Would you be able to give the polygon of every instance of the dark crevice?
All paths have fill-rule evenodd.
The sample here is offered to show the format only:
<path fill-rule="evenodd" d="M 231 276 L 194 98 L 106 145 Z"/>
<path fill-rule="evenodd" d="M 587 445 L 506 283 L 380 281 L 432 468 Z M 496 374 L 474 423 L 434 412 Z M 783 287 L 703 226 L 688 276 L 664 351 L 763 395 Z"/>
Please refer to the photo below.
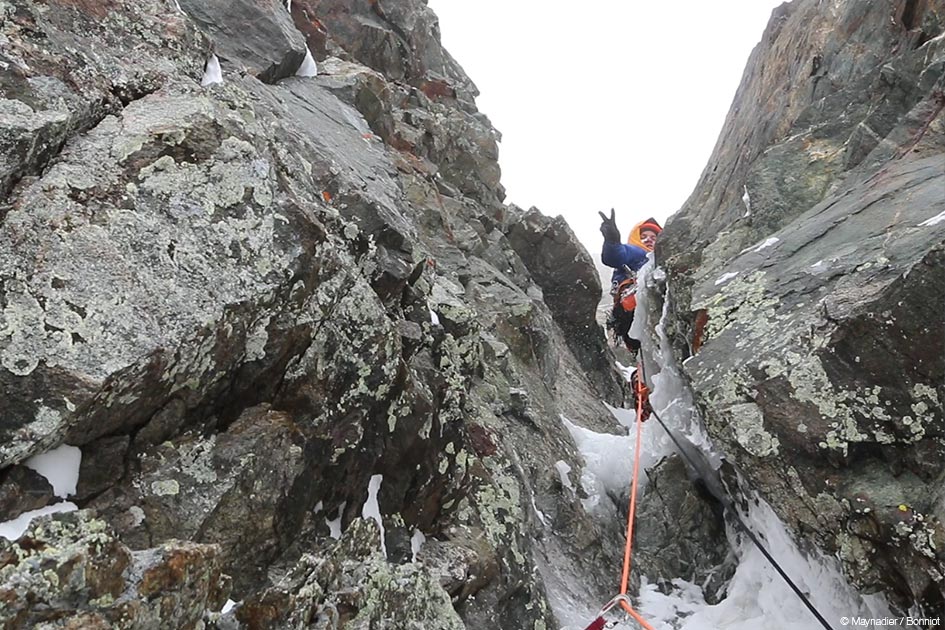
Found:
<path fill-rule="evenodd" d="M 69 117 L 65 122 L 48 124 L 19 139 L 32 147 L 41 147 L 38 151 L 28 147 L 19 157 L 20 166 L 9 173 L 0 175 L 0 200 L 5 200 L 16 188 L 25 177 L 41 177 L 47 169 L 62 153 L 67 144 L 77 136 L 81 135 L 98 126 L 107 116 L 120 114 L 121 110 L 132 102 L 157 91 L 160 86 L 156 85 L 138 86 L 132 85 L 112 86 L 111 92 L 83 110 L 68 111 Z M 4 220 L 13 205 L 12 203 L 3 203 L 0 207 L 0 223 Z M 45 106 L 34 102 L 29 104 L 36 110 L 41 110 Z"/>
<path fill-rule="evenodd" d="M 932 35 L 923 31 L 921 31 L 918 37 L 914 46 L 914 49 L 918 49 L 933 39 Z"/>
<path fill-rule="evenodd" d="M 65 300 L 65 303 L 69 308 L 71 310 L 77 314 L 83 319 L 86 319 L 88 314 L 86 309 L 81 306 Z"/>
<path fill-rule="evenodd" d="M 904 7 L 901 20 L 904 27 L 907 31 L 912 30 L 915 26 L 918 0 L 906 0 L 905 7 Z"/>
<path fill-rule="evenodd" d="M 813 77 L 817 75 L 822 65 L 823 59 L 822 55 L 817 54 L 813 56 L 811 63 L 811 69 L 809 77 Z"/>
<path fill-rule="evenodd" d="M 133 84 L 129 85 L 113 85 L 111 88 L 111 93 L 121 104 L 123 109 L 133 102 L 144 98 L 158 91 L 160 85 L 140 85 Z"/>
<path fill-rule="evenodd" d="M 934 581 L 930 581 L 925 592 L 921 595 L 920 600 L 926 615 L 931 616 L 937 613 L 935 612 L 945 610 L 945 597 Z"/>
<path fill-rule="evenodd" d="M 945 93 L 937 89 L 932 95 L 932 100 L 934 105 L 929 115 L 927 116 L 919 130 L 915 135 L 912 142 L 904 149 L 899 152 L 898 157 L 908 154 L 921 140 L 933 122 L 937 119 L 939 115 L 945 107 Z"/>

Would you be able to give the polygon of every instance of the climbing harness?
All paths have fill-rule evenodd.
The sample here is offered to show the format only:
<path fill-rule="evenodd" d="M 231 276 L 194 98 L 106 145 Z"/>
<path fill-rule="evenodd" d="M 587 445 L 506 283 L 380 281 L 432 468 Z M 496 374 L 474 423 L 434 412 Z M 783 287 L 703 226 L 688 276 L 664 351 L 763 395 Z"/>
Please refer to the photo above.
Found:
<path fill-rule="evenodd" d="M 606 328 L 610 332 L 615 345 L 623 344 L 636 360 L 636 356 L 640 343 L 630 338 L 628 334 L 633 321 L 634 313 L 636 306 L 636 272 L 625 265 L 621 268 L 625 277 L 619 283 L 615 281 L 610 292 L 613 298 L 613 304 L 606 321 Z"/>
<path fill-rule="evenodd" d="M 643 380 L 638 378 L 634 384 L 634 394 L 636 401 L 636 437 L 633 468 L 632 475 L 625 550 L 619 594 L 607 603 L 595 619 L 585 630 L 602 630 L 606 623 L 604 615 L 619 604 L 624 611 L 646 630 L 653 630 L 652 626 L 634 610 L 627 594 L 631 564 L 633 532 L 635 518 L 636 494 L 639 475 L 639 470 L 644 404 L 644 397 L 647 393 Z M 642 370 L 642 365 L 638 364 L 637 371 Z"/>

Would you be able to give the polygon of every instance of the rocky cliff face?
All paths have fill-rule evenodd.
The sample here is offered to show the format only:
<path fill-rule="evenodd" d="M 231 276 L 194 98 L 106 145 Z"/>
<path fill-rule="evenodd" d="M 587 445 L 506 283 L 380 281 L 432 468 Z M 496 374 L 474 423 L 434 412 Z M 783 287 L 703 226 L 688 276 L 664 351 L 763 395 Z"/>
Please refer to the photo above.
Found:
<path fill-rule="evenodd" d="M 613 594 L 622 550 L 623 496 L 590 501 L 582 484 L 582 463 L 563 417 L 600 432 L 619 432 L 604 403 L 623 404 L 627 393 L 593 315 L 602 291 L 594 266 L 563 221 L 502 204 L 496 132 L 475 106 L 476 87 L 439 43 L 436 18 L 421 0 L 179 1 L 0 0 L 0 521 L 56 502 L 55 489 L 23 462 L 64 442 L 83 451 L 74 512 L 40 518 L 14 543 L 0 539 L 0 618 L 5 627 L 451 628 L 556 628 L 570 605 L 590 611 Z M 669 224 L 657 254 L 667 269 L 673 335 L 710 431 L 730 459 L 802 537 L 840 555 L 857 584 L 930 609 L 941 605 L 942 548 L 943 297 L 943 147 L 943 9 L 940 2 L 797 2 L 779 8 L 752 59 L 712 161 L 688 204 Z M 727 544 L 717 512 L 672 458 L 652 471 L 634 565 L 652 581 L 678 577 L 705 582 L 721 597 Z M 315 57 L 319 76 L 294 76 Z"/>
<path fill-rule="evenodd" d="M 799 536 L 841 558 L 849 578 L 866 591 L 883 591 L 903 609 L 918 603 L 928 612 L 941 612 L 945 587 L 945 467 L 945 314 L 945 5 L 940 1 L 910 0 L 857 2 L 798 0 L 776 9 L 760 44 L 754 50 L 713 155 L 695 191 L 680 212 L 671 218 L 658 248 L 658 258 L 670 271 L 668 298 L 674 314 L 670 326 L 688 376 L 710 432 L 745 476 Z"/>
<path fill-rule="evenodd" d="M 93 2 L 0 0 L 0 389 L 0 495 L 4 521 L 54 500 L 49 486 L 22 462 L 63 442 L 83 450 L 74 514 L 39 518 L 18 541 L 0 547 L 0 618 L 5 627 L 193 627 L 550 628 L 555 624 L 538 565 L 617 566 L 622 519 L 593 520 L 581 505 L 579 459 L 561 416 L 602 432 L 619 429 L 603 401 L 620 406 L 626 393 L 593 315 L 602 291 L 592 261 L 563 222 L 502 204 L 495 130 L 474 105 L 475 86 L 440 45 L 435 17 L 421 0 L 392 2 L 295 0 L 287 7 L 271 0 Z M 590 577 L 595 606 L 612 592 L 615 576 Z M 320 63 L 317 78 L 294 76 L 309 53 Z M 568 462 L 576 485 L 563 482 L 554 462 Z M 223 615 L 217 613 L 227 597 L 241 604 Z M 220 62 L 222 84 L 208 71 Z"/>

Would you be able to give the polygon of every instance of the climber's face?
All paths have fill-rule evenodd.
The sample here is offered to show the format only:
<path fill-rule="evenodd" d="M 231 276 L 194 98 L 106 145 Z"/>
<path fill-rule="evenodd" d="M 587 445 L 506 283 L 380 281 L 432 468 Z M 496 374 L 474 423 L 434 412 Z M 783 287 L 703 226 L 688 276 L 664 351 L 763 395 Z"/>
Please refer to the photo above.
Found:
<path fill-rule="evenodd" d="M 643 230 L 640 235 L 641 241 L 645 246 L 651 249 L 655 246 L 655 243 L 657 238 L 657 234 L 655 231 L 647 230 Z"/>

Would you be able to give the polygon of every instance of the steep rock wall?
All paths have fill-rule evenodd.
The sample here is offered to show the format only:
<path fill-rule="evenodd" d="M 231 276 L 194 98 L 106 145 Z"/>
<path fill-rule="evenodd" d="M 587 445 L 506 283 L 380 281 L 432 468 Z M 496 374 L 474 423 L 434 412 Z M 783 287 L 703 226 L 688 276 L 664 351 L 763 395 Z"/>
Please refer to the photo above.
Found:
<path fill-rule="evenodd" d="M 930 612 L 942 610 L 945 567 L 945 467 L 945 314 L 945 5 L 940 1 L 795 1 L 775 9 L 760 44 L 754 50 L 709 164 L 686 204 L 668 223 L 657 250 L 658 260 L 670 270 L 669 293 L 674 319 L 667 325 L 683 358 L 693 356 L 684 366 L 712 437 L 799 536 L 840 557 L 848 576 L 865 591 L 883 591 L 903 610 L 917 603 Z"/>
<path fill-rule="evenodd" d="M 127 627 L 298 627 L 546 628 L 555 625 L 537 558 L 586 569 L 595 603 L 610 594 L 613 578 L 594 569 L 619 561 L 621 519 L 595 520 L 582 508 L 579 459 L 561 416 L 602 432 L 619 429 L 602 400 L 620 406 L 626 393 L 593 315 L 601 290 L 592 262 L 563 222 L 501 204 L 496 131 L 474 105 L 475 87 L 439 44 L 435 17 L 423 2 L 293 1 L 290 9 L 269 0 L 225 2 L 16 0 L 0 2 L 0 129 L 0 492 L 9 517 L 54 499 L 21 463 L 62 442 L 82 447 L 83 459 L 75 500 L 80 514 L 39 519 L 18 542 L 0 547 L 0 617 L 6 627 L 31 627 L 38 623 L 123 624 Z M 68 577 L 78 557 L 88 576 L 119 566 L 158 567 L 145 591 L 138 576 L 89 590 Z M 309 50 L 321 65 L 317 79 L 293 76 Z M 200 85 L 213 53 L 221 64 L 223 83 Z M 61 575 L 57 582 L 36 572 L 35 550 Z M 569 462 L 576 485 L 563 484 L 553 463 Z M 226 595 L 242 604 L 222 616 L 216 612 Z"/>

